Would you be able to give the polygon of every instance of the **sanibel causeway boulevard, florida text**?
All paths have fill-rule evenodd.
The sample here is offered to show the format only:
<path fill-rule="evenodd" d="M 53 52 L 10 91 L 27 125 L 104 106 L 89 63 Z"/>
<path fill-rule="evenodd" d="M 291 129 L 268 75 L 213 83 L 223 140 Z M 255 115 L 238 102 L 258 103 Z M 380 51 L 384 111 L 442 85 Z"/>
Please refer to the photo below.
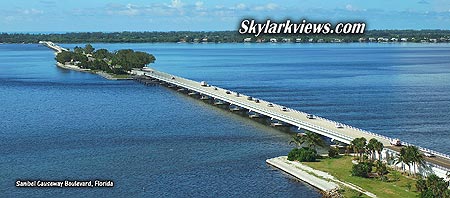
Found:
<path fill-rule="evenodd" d="M 15 183 L 16 188 L 17 187 L 68 187 L 114 187 L 114 182 L 110 180 L 100 181 L 101 180 L 87 181 L 67 181 L 69 180 L 61 181 L 44 181 L 40 180 L 24 181 L 17 180 Z"/>

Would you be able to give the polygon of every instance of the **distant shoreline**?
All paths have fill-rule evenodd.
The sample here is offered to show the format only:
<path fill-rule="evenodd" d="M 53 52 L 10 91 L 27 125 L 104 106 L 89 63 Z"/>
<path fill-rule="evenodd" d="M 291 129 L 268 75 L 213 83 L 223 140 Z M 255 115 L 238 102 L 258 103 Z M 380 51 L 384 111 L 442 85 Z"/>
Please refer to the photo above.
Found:
<path fill-rule="evenodd" d="M 56 43 L 247 43 L 245 42 L 254 43 L 268 43 L 272 42 L 281 43 L 339 43 L 368 42 L 375 43 L 383 42 L 394 43 L 398 42 L 419 43 L 423 43 L 427 42 L 434 43 L 450 43 L 450 30 L 368 30 L 363 34 L 347 34 L 343 35 L 335 34 L 331 35 L 313 34 L 290 34 L 262 35 L 258 37 L 246 34 L 240 34 L 236 31 L 207 31 L 191 32 L 187 31 L 165 32 L 84 32 L 60 33 L 37 33 L 0 33 L 0 43 L 36 43 L 41 40 L 50 40 Z"/>

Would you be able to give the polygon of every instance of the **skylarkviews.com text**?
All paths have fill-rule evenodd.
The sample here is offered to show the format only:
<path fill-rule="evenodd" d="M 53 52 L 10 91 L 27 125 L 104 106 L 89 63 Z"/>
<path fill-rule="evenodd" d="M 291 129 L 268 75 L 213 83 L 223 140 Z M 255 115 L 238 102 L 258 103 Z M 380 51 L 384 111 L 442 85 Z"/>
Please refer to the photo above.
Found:
<path fill-rule="evenodd" d="M 240 25 L 239 34 L 251 34 L 257 37 L 263 34 L 363 34 L 365 30 L 366 24 L 362 22 L 341 22 L 334 25 L 329 22 L 323 23 L 311 23 L 304 19 L 299 22 L 294 22 L 290 20 L 287 20 L 283 22 L 274 22 L 269 19 L 262 23 L 256 21 L 252 19 L 244 19 Z"/>

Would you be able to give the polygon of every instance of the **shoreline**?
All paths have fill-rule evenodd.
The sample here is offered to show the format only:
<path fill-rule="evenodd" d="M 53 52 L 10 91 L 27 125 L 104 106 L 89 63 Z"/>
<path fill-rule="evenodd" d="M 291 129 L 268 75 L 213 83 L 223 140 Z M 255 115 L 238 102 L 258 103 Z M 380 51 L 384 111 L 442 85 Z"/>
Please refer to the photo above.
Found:
<path fill-rule="evenodd" d="M 115 77 L 112 75 L 103 71 L 94 71 L 90 69 L 83 69 L 79 67 L 74 65 L 64 64 L 57 62 L 56 65 L 61 68 L 80 72 L 90 73 L 92 74 L 96 74 L 108 80 L 133 80 L 133 79 L 130 74 L 130 77 L 119 78 Z"/>
<path fill-rule="evenodd" d="M 287 173 L 307 183 L 323 192 L 325 192 L 333 190 L 340 187 L 336 184 L 336 183 L 328 181 L 322 178 L 320 178 L 312 174 L 301 168 L 300 167 L 301 163 L 294 161 L 289 161 L 287 160 L 287 156 L 281 156 L 279 157 L 272 158 L 266 160 L 266 163 Z"/>
<path fill-rule="evenodd" d="M 297 161 L 288 161 L 286 156 L 281 156 L 265 160 L 268 164 L 287 173 L 292 176 L 297 178 L 320 190 L 323 194 L 328 195 L 333 194 L 338 191 L 344 187 L 358 192 L 364 194 L 369 197 L 377 197 L 376 195 L 363 189 L 357 185 L 336 179 L 335 177 L 326 172 L 311 168 L 311 167 L 301 163 Z"/>

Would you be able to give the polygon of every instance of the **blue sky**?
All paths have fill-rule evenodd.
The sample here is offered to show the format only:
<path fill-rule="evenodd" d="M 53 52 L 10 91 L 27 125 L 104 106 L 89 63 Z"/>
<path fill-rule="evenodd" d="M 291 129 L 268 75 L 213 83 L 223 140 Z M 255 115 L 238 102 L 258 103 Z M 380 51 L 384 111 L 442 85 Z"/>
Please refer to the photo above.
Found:
<path fill-rule="evenodd" d="M 236 30 L 242 18 L 252 18 L 261 20 L 269 18 L 277 20 L 288 19 L 296 21 L 305 18 L 311 21 L 365 21 L 369 29 L 450 29 L 450 0 L 380 0 L 376 1 L 360 0 L 280 0 L 276 1 L 264 0 L 254 0 L 250 1 L 238 0 L 216 0 L 212 1 L 202 0 L 116 0 L 112 1 L 86 0 L 12 0 L 0 2 L 0 32 L 61 32 L 110 31 L 174 31 L 185 30 L 189 31 Z"/>

